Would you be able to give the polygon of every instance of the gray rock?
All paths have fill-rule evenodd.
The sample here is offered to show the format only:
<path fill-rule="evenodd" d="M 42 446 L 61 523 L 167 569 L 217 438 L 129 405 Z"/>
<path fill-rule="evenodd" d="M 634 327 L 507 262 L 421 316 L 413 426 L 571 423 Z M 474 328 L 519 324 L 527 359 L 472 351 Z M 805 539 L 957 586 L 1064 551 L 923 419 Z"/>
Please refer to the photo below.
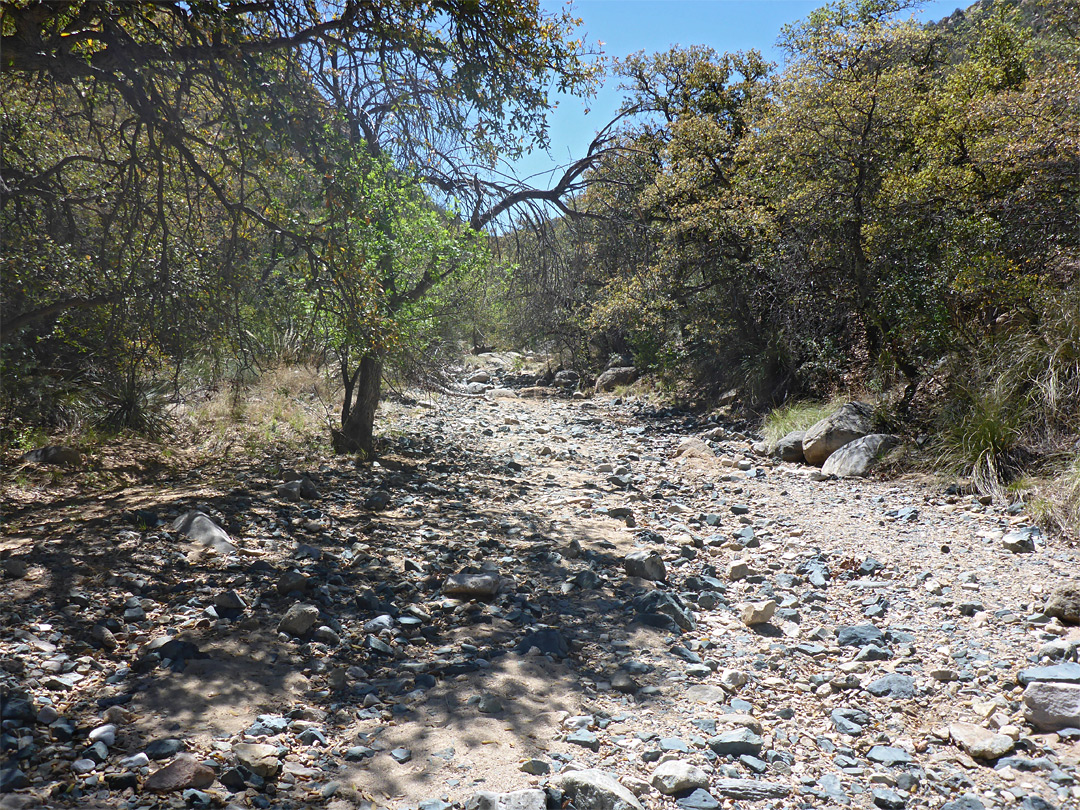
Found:
<path fill-rule="evenodd" d="M 164 793 L 208 787 L 216 780 L 214 771 L 197 760 L 191 754 L 181 753 L 169 764 L 151 774 L 143 784 L 143 791 Z"/>
<path fill-rule="evenodd" d="M 842 626 L 837 628 L 836 632 L 838 644 L 843 647 L 851 646 L 862 647 L 870 644 L 885 646 L 885 634 L 873 624 L 865 624 L 854 626 Z"/>
<path fill-rule="evenodd" d="M 1035 537 L 1039 536 L 1042 532 L 1036 527 L 1023 527 L 1007 532 L 1002 539 L 1002 546 L 1007 550 L 1014 553 L 1029 553 L 1035 551 Z"/>
<path fill-rule="evenodd" d="M 912 762 L 912 756 L 902 749 L 889 746 L 875 745 L 867 752 L 867 757 L 870 761 L 890 767 L 902 764 L 907 764 Z"/>
<path fill-rule="evenodd" d="M 597 769 L 583 769 L 562 774 L 555 780 L 558 787 L 563 790 L 566 799 L 573 803 L 577 810 L 644 810 L 636 797 L 611 774 Z"/>
<path fill-rule="evenodd" d="M 544 628 L 526 634 L 516 648 L 517 654 L 526 654 L 535 647 L 543 654 L 564 658 L 569 655 L 569 648 L 566 640 L 560 631 L 554 628 Z"/>
<path fill-rule="evenodd" d="M 838 732 L 850 736 L 860 736 L 865 726 L 869 724 L 871 719 L 865 712 L 855 709 L 838 708 L 831 711 L 830 718 Z"/>
<path fill-rule="evenodd" d="M 526 789 L 507 793 L 497 793 L 489 791 L 482 791 L 475 794 L 466 801 L 466 810 L 546 810 L 546 792 L 540 789 Z"/>
<path fill-rule="evenodd" d="M 0 794 L 7 794 L 11 792 L 21 790 L 30 786 L 30 779 L 17 766 L 12 763 L 5 763 L 0 769 Z"/>
<path fill-rule="evenodd" d="M 27 452 L 22 456 L 23 460 L 33 463 L 57 465 L 76 465 L 82 462 L 83 458 L 81 453 L 73 448 L 61 445 L 50 445 Z"/>
<path fill-rule="evenodd" d="M 831 454 L 849 442 L 871 433 L 873 413 L 871 406 L 860 402 L 851 402 L 842 406 L 832 414 L 822 419 L 806 431 L 802 443 L 804 457 L 807 463 L 821 467 Z"/>
<path fill-rule="evenodd" d="M 502 584 L 500 576 L 496 574 L 470 574 L 462 573 L 449 576 L 443 586 L 443 593 L 450 596 L 481 599 L 493 597 L 498 593 Z"/>
<path fill-rule="evenodd" d="M 871 792 L 872 798 L 875 806 L 887 810 L 902 810 L 906 805 L 905 801 L 896 791 L 886 788 L 874 788 Z"/>
<path fill-rule="evenodd" d="M 803 440 L 805 435 L 805 431 L 793 431 L 781 438 L 777 444 L 774 453 L 783 461 L 793 463 L 800 463 L 804 460 L 803 447 Z"/>
<path fill-rule="evenodd" d="M 895 699 L 903 699 L 915 697 L 915 681 L 913 677 L 897 673 L 891 673 L 873 681 L 867 685 L 866 690 L 876 697 L 887 697 Z"/>
<path fill-rule="evenodd" d="M 549 773 L 551 769 L 550 765 L 545 761 L 538 759 L 529 759 L 522 763 L 520 770 L 531 775 L 541 776 Z"/>
<path fill-rule="evenodd" d="M 657 766 L 653 773 L 651 780 L 651 785 L 661 793 L 669 796 L 700 788 L 707 788 L 709 784 L 709 776 L 703 770 L 684 760 L 669 760 Z"/>
<path fill-rule="evenodd" d="M 144 752 L 149 759 L 156 760 L 163 760 L 173 756 L 183 750 L 186 746 L 183 740 L 175 738 L 163 738 L 152 741 L 145 747 Z"/>
<path fill-rule="evenodd" d="M 1080 624 L 1080 580 L 1063 583 L 1056 587 L 1046 602 L 1045 611 L 1048 615 L 1059 618 L 1065 624 Z"/>
<path fill-rule="evenodd" d="M 574 731 L 566 737 L 567 744 L 568 743 L 580 746 L 596 752 L 599 750 L 600 746 L 599 738 L 596 734 L 586 729 L 582 728 Z"/>
<path fill-rule="evenodd" d="M 175 520 L 171 525 L 172 530 L 186 536 L 192 541 L 208 551 L 221 554 L 230 554 L 236 551 L 236 547 L 232 542 L 230 536 L 213 521 L 209 516 L 198 510 L 191 510 Z"/>
<path fill-rule="evenodd" d="M 1018 672 L 1017 680 L 1019 684 L 1025 686 L 1035 681 L 1069 683 L 1080 684 L 1080 663 L 1070 662 L 1044 666 L 1028 668 Z"/>
<path fill-rule="evenodd" d="M 598 378 L 595 385 L 595 390 L 597 393 L 613 391 L 616 387 L 632 384 L 638 377 L 638 370 L 632 366 L 622 366 L 607 369 Z"/>
<path fill-rule="evenodd" d="M 957 799 L 949 802 L 941 806 L 941 810 L 985 810 L 985 806 L 980 798 L 972 794 L 965 794 Z"/>
<path fill-rule="evenodd" d="M 282 618 L 278 627 L 279 631 L 295 636 L 303 636 L 309 631 L 318 619 L 319 609 L 314 605 L 297 602 L 288 609 Z"/>
<path fill-rule="evenodd" d="M 731 755 L 737 756 L 746 754 L 757 755 L 761 751 L 764 739 L 749 728 L 741 727 L 723 733 L 709 740 L 708 745 L 715 753 L 722 756 Z"/>
<path fill-rule="evenodd" d="M 627 576 L 636 577 L 652 581 L 666 581 L 667 577 L 665 564 L 660 554 L 654 550 L 639 549 L 632 552 L 625 557 L 623 566 Z"/>
<path fill-rule="evenodd" d="M 748 779 L 730 778 L 723 778 L 715 781 L 712 787 L 713 791 L 729 798 L 750 801 L 757 801 L 769 799 L 779 799 L 787 797 L 791 792 L 791 787 L 785 784 Z"/>
<path fill-rule="evenodd" d="M 823 474 L 841 477 L 862 477 L 868 475 L 876 461 L 899 443 L 899 438 L 888 434 L 870 434 L 850 441 L 829 455 L 823 464 L 821 470 Z"/>
<path fill-rule="evenodd" d="M 716 810 L 720 807 L 720 803 L 706 790 L 702 788 L 694 789 L 689 795 L 680 798 L 676 800 L 676 805 L 683 810 Z"/>
<path fill-rule="evenodd" d="M 1065 728 L 1080 727 L 1080 684 L 1034 681 L 1026 687 L 1023 696 L 1028 721 L 1040 731 L 1054 731 Z"/>
<path fill-rule="evenodd" d="M 229 590 L 217 594 L 214 599 L 214 603 L 216 607 L 226 610 L 234 610 L 241 611 L 247 608 L 246 601 L 234 590 Z"/>

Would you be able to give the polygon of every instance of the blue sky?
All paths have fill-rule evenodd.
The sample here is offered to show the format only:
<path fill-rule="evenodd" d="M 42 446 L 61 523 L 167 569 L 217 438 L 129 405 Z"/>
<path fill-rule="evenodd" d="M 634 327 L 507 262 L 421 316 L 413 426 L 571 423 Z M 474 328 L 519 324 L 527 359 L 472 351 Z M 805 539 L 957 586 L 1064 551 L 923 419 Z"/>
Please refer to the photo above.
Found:
<path fill-rule="evenodd" d="M 775 45 L 783 25 L 803 18 L 814 9 L 825 4 L 825 0 L 577 0 L 574 4 L 575 15 L 584 21 L 580 30 L 589 42 L 602 41 L 605 55 L 622 56 L 640 51 L 650 53 L 666 50 L 675 45 L 707 45 L 719 52 L 758 49 L 768 60 L 780 63 L 784 55 Z M 610 120 L 621 102 L 617 79 L 609 78 L 597 97 L 587 102 L 565 97 L 550 117 L 551 147 L 549 153 L 535 152 L 516 165 L 518 177 L 531 177 L 530 184 L 544 187 L 552 169 L 584 154 L 596 131 Z M 921 21 L 938 20 L 971 3 L 954 0 L 932 0 L 916 12 Z M 562 3 L 551 0 L 542 0 L 543 8 L 550 10 L 562 8 Z"/>

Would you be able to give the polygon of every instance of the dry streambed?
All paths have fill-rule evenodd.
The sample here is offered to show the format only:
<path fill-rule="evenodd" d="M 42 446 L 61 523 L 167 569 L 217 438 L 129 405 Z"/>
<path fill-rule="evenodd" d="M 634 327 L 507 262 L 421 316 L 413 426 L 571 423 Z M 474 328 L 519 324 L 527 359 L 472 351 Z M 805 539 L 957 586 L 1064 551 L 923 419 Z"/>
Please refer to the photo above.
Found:
<path fill-rule="evenodd" d="M 1070 808 L 1080 806 L 1079 630 L 1045 612 L 1053 591 L 1080 571 L 1076 549 L 1032 531 L 1006 507 L 932 487 L 875 481 L 811 480 L 807 468 L 754 457 L 751 438 L 727 426 L 616 400 L 526 399 L 506 391 L 490 399 L 445 398 L 435 406 L 391 406 L 387 414 L 402 437 L 382 466 L 360 469 L 333 457 L 285 470 L 274 464 L 233 465 L 157 483 L 156 497 L 85 507 L 94 519 L 56 518 L 47 506 L 6 526 L 2 614 L 4 806 L 162 807 L 166 806 L 447 808 L 456 803 L 517 810 L 739 807 Z"/>

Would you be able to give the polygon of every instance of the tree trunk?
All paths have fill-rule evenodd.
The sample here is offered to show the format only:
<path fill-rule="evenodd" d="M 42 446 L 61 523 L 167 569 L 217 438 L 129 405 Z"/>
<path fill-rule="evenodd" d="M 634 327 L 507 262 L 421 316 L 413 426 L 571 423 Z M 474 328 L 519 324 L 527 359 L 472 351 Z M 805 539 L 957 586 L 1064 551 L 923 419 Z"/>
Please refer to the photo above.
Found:
<path fill-rule="evenodd" d="M 374 457 L 374 435 L 373 430 L 375 414 L 381 394 L 382 360 L 368 354 L 362 358 L 359 366 L 351 380 L 346 381 L 345 399 L 342 411 L 342 430 L 333 432 L 333 448 L 336 453 L 360 453 L 366 458 Z"/>

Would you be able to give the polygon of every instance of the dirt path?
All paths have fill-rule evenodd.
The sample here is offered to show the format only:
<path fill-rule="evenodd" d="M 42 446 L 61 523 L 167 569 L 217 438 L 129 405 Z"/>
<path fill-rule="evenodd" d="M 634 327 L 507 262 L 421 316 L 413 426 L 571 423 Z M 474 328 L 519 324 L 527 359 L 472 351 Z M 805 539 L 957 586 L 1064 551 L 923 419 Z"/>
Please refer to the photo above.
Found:
<path fill-rule="evenodd" d="M 5 691 L 5 762 L 6 806 L 146 807 L 180 805 L 446 807 L 476 794 L 554 785 L 560 772 L 596 767 L 621 779 L 647 808 L 709 806 L 701 794 L 666 796 L 649 785 L 659 760 L 671 759 L 701 768 L 709 795 L 722 805 L 787 807 L 940 807 L 965 795 L 987 807 L 1080 807 L 1080 732 L 1041 733 L 1025 720 L 1021 669 L 1065 660 L 1056 677 L 1073 678 L 1080 633 L 1040 613 L 1049 590 L 1080 571 L 1077 549 L 1038 537 L 1033 553 L 1007 551 L 1002 535 L 1024 527 L 1023 517 L 935 487 L 872 481 L 812 481 L 808 469 L 753 457 L 750 438 L 726 427 L 607 398 L 581 400 L 498 397 L 385 408 L 385 425 L 397 438 L 385 464 L 364 470 L 332 457 L 304 466 L 320 497 L 294 502 L 278 491 L 282 471 L 252 460 L 154 484 L 158 497 L 85 504 L 86 522 L 67 506 L 22 513 L 4 529 L 7 558 L 27 563 L 26 575 L 5 578 L 0 649 Z M 201 554 L 167 522 L 196 506 L 228 532 L 236 553 Z M 625 559 L 642 550 L 666 569 L 660 582 L 627 576 Z M 466 587 L 499 587 L 495 596 L 451 595 L 449 576 L 478 574 Z M 178 782 L 155 794 L 151 774 L 179 757 Z M 773 602 L 769 622 L 747 626 L 741 612 L 749 602 Z M 744 799 L 747 778 L 772 798 Z M 307 626 L 282 619 L 310 605 Z"/>

